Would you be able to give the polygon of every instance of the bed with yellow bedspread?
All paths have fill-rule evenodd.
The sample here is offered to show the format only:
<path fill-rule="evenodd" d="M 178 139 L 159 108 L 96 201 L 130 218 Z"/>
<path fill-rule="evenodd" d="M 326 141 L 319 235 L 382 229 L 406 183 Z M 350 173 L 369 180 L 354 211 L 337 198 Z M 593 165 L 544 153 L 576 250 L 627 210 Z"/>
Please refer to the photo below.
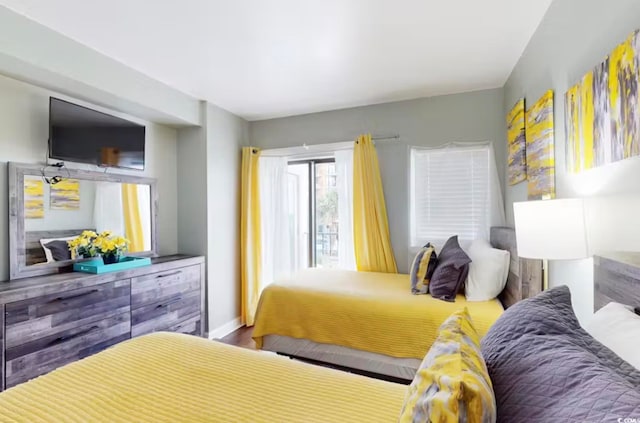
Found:
<path fill-rule="evenodd" d="M 246 350 L 191 336 L 171 333 L 156 333 L 124 342 L 106 351 L 56 370 L 49 374 L 10 389 L 0 395 L 0 421 L 33 423 L 48 422 L 135 422 L 139 423 L 190 422 L 396 422 L 401 410 L 406 387 L 298 362 L 269 353 Z"/>
<path fill-rule="evenodd" d="M 310 340 L 317 343 L 336 345 L 397 358 L 411 358 L 422 360 L 436 338 L 438 328 L 453 312 L 467 307 L 479 334 L 483 336 L 503 312 L 503 308 L 499 300 L 480 302 L 467 302 L 463 294 L 458 296 L 455 302 L 446 302 L 427 295 L 413 295 L 410 291 L 409 275 L 335 270 L 309 269 L 300 272 L 289 281 L 269 285 L 262 293 L 257 312 L 253 336 L 259 348 L 263 345 L 263 337 L 273 335 Z"/>

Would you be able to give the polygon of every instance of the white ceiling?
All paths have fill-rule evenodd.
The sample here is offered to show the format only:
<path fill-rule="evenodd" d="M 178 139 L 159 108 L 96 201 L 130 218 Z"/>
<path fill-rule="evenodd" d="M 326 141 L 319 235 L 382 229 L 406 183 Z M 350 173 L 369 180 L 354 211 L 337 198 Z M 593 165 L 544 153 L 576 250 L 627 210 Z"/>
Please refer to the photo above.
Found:
<path fill-rule="evenodd" d="M 103 1 L 71 0 L 0 0 L 1 4 L 187 94 L 206 100 L 250 120 L 262 119 L 414 98 L 498 87 L 504 84 L 552 0 L 182 0 L 115 0 Z"/>

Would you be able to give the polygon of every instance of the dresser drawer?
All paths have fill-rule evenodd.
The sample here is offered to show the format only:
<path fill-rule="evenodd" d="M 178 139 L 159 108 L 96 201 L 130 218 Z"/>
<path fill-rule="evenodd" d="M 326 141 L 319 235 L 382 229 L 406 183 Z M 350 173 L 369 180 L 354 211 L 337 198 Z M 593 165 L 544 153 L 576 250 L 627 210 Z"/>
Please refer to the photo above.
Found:
<path fill-rule="evenodd" d="M 6 304 L 5 313 L 5 340 L 7 349 L 49 337 L 55 338 L 60 334 L 92 322 L 130 312 L 130 283 L 127 279 L 54 294 Z"/>
<path fill-rule="evenodd" d="M 129 339 L 131 326 L 130 313 L 123 313 L 115 316 L 79 326 L 56 334 L 41 338 L 5 350 L 5 365 L 6 389 L 46 373 L 59 367 L 93 354 L 127 339 Z"/>
<path fill-rule="evenodd" d="M 167 331 L 192 335 L 201 336 L 201 320 L 200 316 L 196 316 L 188 319 L 182 322 L 167 329 Z"/>
<path fill-rule="evenodd" d="M 160 301 L 133 309 L 131 313 L 132 317 L 132 337 L 158 331 L 175 331 L 173 328 L 190 319 L 196 318 L 200 321 L 201 305 L 200 290 L 192 290 L 190 291 L 177 293 Z"/>
<path fill-rule="evenodd" d="M 132 278 L 131 283 L 131 307 L 134 309 L 143 306 L 172 300 L 182 296 L 185 292 L 192 291 L 200 291 L 201 267 L 198 265 Z"/>

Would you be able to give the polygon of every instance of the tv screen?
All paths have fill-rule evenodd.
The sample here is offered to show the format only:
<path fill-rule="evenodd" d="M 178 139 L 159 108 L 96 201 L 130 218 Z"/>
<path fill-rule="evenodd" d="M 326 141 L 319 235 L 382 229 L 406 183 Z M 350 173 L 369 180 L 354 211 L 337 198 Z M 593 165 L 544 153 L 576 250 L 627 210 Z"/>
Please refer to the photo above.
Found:
<path fill-rule="evenodd" d="M 49 157 L 53 159 L 92 164 L 100 166 L 128 168 L 144 170 L 145 126 L 55 98 L 50 97 L 50 116 Z"/>

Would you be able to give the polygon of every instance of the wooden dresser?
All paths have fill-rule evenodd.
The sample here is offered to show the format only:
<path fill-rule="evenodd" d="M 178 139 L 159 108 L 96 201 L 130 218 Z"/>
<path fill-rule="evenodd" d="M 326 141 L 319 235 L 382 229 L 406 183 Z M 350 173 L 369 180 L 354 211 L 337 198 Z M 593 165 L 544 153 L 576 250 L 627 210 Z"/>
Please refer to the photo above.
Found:
<path fill-rule="evenodd" d="M 98 352 L 127 339 L 156 331 L 172 331 L 203 336 L 205 318 L 204 257 L 168 256 L 153 259 L 152 265 L 127 271 L 96 275 L 80 273 L 67 273 L 16 280 L 0 284 L 0 306 L 4 310 L 0 315 L 0 339 L 2 354 L 0 365 L 0 388 L 6 389 L 48 372 L 58 367 Z"/>

